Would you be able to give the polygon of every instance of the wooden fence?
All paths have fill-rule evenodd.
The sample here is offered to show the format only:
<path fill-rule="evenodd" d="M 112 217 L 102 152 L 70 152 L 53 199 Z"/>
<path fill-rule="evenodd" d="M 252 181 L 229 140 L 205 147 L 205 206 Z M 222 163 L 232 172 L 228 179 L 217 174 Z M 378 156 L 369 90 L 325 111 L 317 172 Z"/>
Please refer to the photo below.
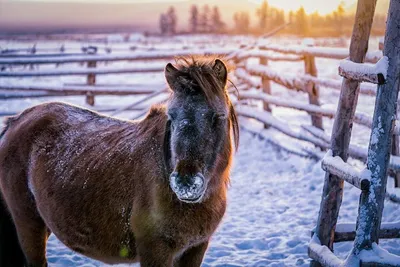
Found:
<path fill-rule="evenodd" d="M 355 113 L 355 105 L 344 114 L 320 106 L 320 90 L 335 90 L 343 92 L 343 86 L 352 86 L 362 94 L 375 97 L 378 91 L 375 84 L 344 84 L 340 79 L 320 78 L 315 58 L 337 59 L 354 58 L 347 48 L 337 48 L 315 47 L 311 44 L 285 46 L 271 45 L 261 40 L 255 44 L 241 49 L 189 49 L 177 51 L 141 51 L 117 55 L 107 54 L 99 55 L 95 49 L 86 50 L 86 54 L 68 55 L 50 55 L 14 57 L 10 56 L 0 57 L 0 66 L 4 67 L 0 74 L 2 78 L 79 75 L 86 76 L 86 84 L 65 84 L 61 86 L 39 85 L 32 84 L 28 86 L 14 85 L 0 85 L 0 98 L 7 99 L 29 97 L 84 95 L 88 105 L 95 106 L 95 95 L 146 95 L 145 97 L 126 106 L 112 109 L 97 107 L 97 110 L 110 112 L 110 115 L 117 115 L 124 111 L 135 110 L 140 112 L 131 119 L 142 117 L 147 111 L 144 102 L 159 96 L 166 92 L 165 84 L 153 84 L 145 86 L 139 84 L 123 85 L 101 85 L 96 82 L 97 75 L 158 72 L 163 70 L 164 64 L 145 66 L 147 65 L 120 68 L 100 67 L 98 62 L 169 60 L 176 56 L 219 54 L 234 62 L 237 67 L 234 73 L 240 93 L 235 102 L 237 112 L 239 116 L 256 120 L 263 124 L 265 128 L 272 128 L 290 137 L 313 145 L 319 149 L 311 149 L 310 146 L 297 150 L 283 144 L 269 136 L 267 131 L 242 126 L 248 130 L 260 135 L 291 153 L 307 157 L 322 159 L 323 151 L 332 148 L 331 136 L 324 131 L 323 118 L 348 118 L 339 122 L 350 128 L 353 122 L 372 129 L 373 119 L 369 114 Z M 350 174 L 341 170 L 348 167 L 345 162 L 335 165 L 331 161 L 323 159 L 323 169 L 363 190 L 371 185 L 363 176 L 362 172 L 354 171 Z M 311 124 L 301 125 L 300 129 L 272 115 L 274 106 L 308 112 Z M 396 119 L 393 134 L 392 156 L 388 165 L 391 174 L 395 179 L 396 186 L 400 187 L 400 163 L 399 148 L 400 124 Z M 304 65 L 304 75 L 283 74 L 276 72 L 269 64 L 275 61 L 298 62 Z M 290 90 L 296 91 L 308 97 L 308 103 L 274 96 L 271 90 L 271 81 Z M 15 66 L 57 64 L 75 63 L 86 64 L 86 67 L 76 67 L 72 69 L 28 70 L 15 69 Z M 368 157 L 368 150 L 351 144 L 346 149 L 344 158 L 347 159 L 347 155 L 365 162 Z M 365 56 L 365 61 L 376 65 L 370 65 L 371 70 L 380 69 L 376 67 L 382 63 L 382 51 L 370 51 Z M 357 79 L 381 84 L 384 82 L 382 73 L 370 73 Z M 340 231 L 341 225 L 335 235 L 336 240 L 345 241 L 355 239 L 355 231 Z M 262 102 L 262 109 L 248 104 L 248 100 Z M 386 194 L 388 199 L 400 203 L 399 196 Z M 259 59 L 259 64 L 248 64 L 248 59 Z M 393 232 L 381 234 L 392 237 L 399 234 Z M 342 69 L 341 75 L 354 75 Z M 342 137 L 341 141 L 349 142 L 349 136 Z M 398 229 L 400 225 L 396 223 L 388 226 Z M 356 62 L 363 62 L 359 59 L 352 60 Z M 312 255 L 316 258 L 319 254 Z"/>
<path fill-rule="evenodd" d="M 324 150 L 330 148 L 330 136 L 324 130 L 321 117 L 334 118 L 337 111 L 320 107 L 319 92 L 321 86 L 327 89 L 340 90 L 342 83 L 340 79 L 318 78 L 315 58 L 342 59 L 349 57 L 348 49 L 342 48 L 327 49 L 308 46 L 288 46 L 283 48 L 275 45 L 261 45 L 254 49 L 235 53 L 232 57 L 238 67 L 234 73 L 239 82 L 247 85 L 247 91 L 240 91 L 240 99 L 261 100 L 264 104 L 264 113 L 254 108 L 239 105 L 237 109 L 239 115 L 257 120 L 293 138 L 311 143 Z M 271 114 L 272 106 L 284 107 L 309 112 L 311 125 L 303 125 L 301 131 L 296 131 L 287 123 L 276 118 Z M 304 61 L 305 75 L 280 74 L 267 65 L 269 61 Z M 309 103 L 304 103 L 299 101 L 283 99 L 272 95 L 270 89 L 270 82 L 276 83 L 290 90 L 294 90 L 308 95 Z M 351 144 L 349 152 L 350 156 L 365 162 L 367 155 L 367 150 Z M 355 113 L 354 122 L 369 128 L 372 126 L 372 116 L 362 113 Z M 372 84 L 362 83 L 359 88 L 362 95 L 376 96 L 376 85 Z M 366 54 L 366 61 L 376 64 L 382 56 L 382 51 L 373 51 Z M 395 172 L 400 171 L 400 158 L 397 153 L 391 157 L 390 168 Z M 247 65 L 246 61 L 250 58 L 260 58 L 260 65 Z M 394 135 L 400 135 L 400 124 L 397 120 Z M 308 150 L 303 152 L 311 157 L 319 156 Z M 400 180 L 396 180 L 396 185 L 400 185 Z M 257 81 L 253 76 L 260 77 Z M 268 52 L 275 52 L 269 56 Z"/>
<path fill-rule="evenodd" d="M 166 92 L 166 86 L 164 83 L 158 84 L 128 84 L 122 85 L 100 84 L 96 83 L 96 77 L 100 75 L 119 74 L 149 73 L 162 72 L 166 63 L 153 64 L 149 66 L 142 63 L 142 66 L 122 67 L 99 67 L 99 63 L 126 61 L 144 62 L 162 60 L 171 60 L 175 57 L 183 56 L 196 55 L 218 54 L 223 56 L 233 52 L 229 49 L 187 49 L 176 51 L 158 50 L 144 51 L 135 51 L 130 53 L 118 54 L 97 54 L 97 49 L 93 46 L 85 50 L 85 54 L 74 54 L 66 55 L 61 53 L 46 55 L 46 54 L 31 56 L 12 56 L 8 55 L 4 56 L 0 56 L 0 67 L 3 69 L 0 72 L 0 78 L 35 77 L 55 77 L 77 75 L 82 76 L 86 76 L 86 84 L 66 84 L 57 86 L 44 84 L 16 85 L 4 84 L 0 84 L 0 99 L 9 99 L 33 97 L 75 96 L 80 95 L 86 96 L 86 103 L 91 106 L 95 106 L 95 96 L 104 95 L 115 95 L 119 96 L 145 94 L 150 94 L 161 91 Z M 22 66 L 61 65 L 59 64 L 73 63 L 86 64 L 86 67 L 76 67 L 69 69 L 56 68 L 52 69 L 36 69 L 33 67 L 29 70 L 18 68 Z M 9 115 L 9 112 L 0 112 L 0 115 Z"/>

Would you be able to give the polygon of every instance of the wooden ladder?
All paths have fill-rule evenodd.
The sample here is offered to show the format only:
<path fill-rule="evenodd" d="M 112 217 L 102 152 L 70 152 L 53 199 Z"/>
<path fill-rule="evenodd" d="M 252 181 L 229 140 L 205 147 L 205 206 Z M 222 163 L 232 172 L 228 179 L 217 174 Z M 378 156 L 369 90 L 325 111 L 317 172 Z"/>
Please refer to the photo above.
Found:
<path fill-rule="evenodd" d="M 347 161 L 353 119 L 358 98 L 360 81 L 371 81 L 371 79 L 356 78 L 345 71 L 340 75 L 344 76 L 342 84 L 341 92 L 332 132 L 331 145 L 331 150 L 322 162 L 322 167 L 326 171 L 323 192 L 317 224 L 309 246 L 309 255 L 313 260 L 310 266 L 400 266 L 400 257 L 390 254 L 378 246 L 379 238 L 400 238 L 400 223 L 381 224 L 387 180 L 388 165 L 390 159 L 391 143 L 396 115 L 396 109 L 400 83 L 400 8 L 400 0 L 391 0 L 388 15 L 383 54 L 389 61 L 386 79 L 382 80 L 383 74 L 376 78 L 378 84 L 373 123 L 368 152 L 367 168 L 363 171 L 358 171 L 345 162 Z M 362 63 L 365 57 L 376 4 L 376 0 L 358 0 L 356 17 L 351 40 L 349 60 L 356 63 Z M 336 225 L 343 194 L 344 180 L 357 187 L 361 190 L 357 223 L 350 228 L 340 224 Z M 333 242 L 338 241 L 349 241 L 354 240 L 353 248 L 346 260 L 342 261 L 333 254 Z"/>

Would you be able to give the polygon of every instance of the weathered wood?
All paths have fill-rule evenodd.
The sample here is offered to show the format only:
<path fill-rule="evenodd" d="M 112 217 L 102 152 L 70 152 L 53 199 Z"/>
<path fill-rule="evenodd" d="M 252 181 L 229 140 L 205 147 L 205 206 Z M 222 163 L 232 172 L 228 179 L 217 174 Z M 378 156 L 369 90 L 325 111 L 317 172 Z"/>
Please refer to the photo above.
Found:
<path fill-rule="evenodd" d="M 239 116 L 255 119 L 260 122 L 266 124 L 275 129 L 281 132 L 286 135 L 302 141 L 310 142 L 310 143 L 322 148 L 326 148 L 329 146 L 327 143 L 306 134 L 301 131 L 296 131 L 289 127 L 285 122 L 281 121 L 274 117 L 268 112 L 261 112 L 256 110 L 256 109 L 243 106 L 237 106 L 236 111 Z"/>
<path fill-rule="evenodd" d="M 384 46 L 384 55 L 388 57 L 389 61 L 389 66 L 387 74 L 387 83 L 383 85 L 378 85 L 373 121 L 373 128 L 370 140 L 367 165 L 372 174 L 371 180 L 371 184 L 369 192 L 362 192 L 360 199 L 359 215 L 357 221 L 357 231 L 352 254 L 356 255 L 362 250 L 372 248 L 372 243 L 379 243 L 379 231 L 381 223 L 387 180 L 387 176 L 391 147 L 391 139 L 393 134 L 398 95 L 400 87 L 399 75 L 400 71 L 400 33 L 398 27 L 398 23 L 400 20 L 400 0 L 391 0 L 390 3 Z"/>
<path fill-rule="evenodd" d="M 241 130 L 244 130 L 249 132 L 255 135 L 281 150 L 286 152 L 290 154 L 306 158 L 310 158 L 315 160 L 319 160 L 321 158 L 313 154 L 308 151 L 305 151 L 305 153 L 301 153 L 304 151 L 298 151 L 289 145 L 287 145 L 283 143 L 279 140 L 273 136 L 271 136 L 269 132 L 265 130 L 261 130 L 257 127 L 251 127 L 254 125 L 250 124 L 242 123 L 240 125 Z"/>
<path fill-rule="evenodd" d="M 309 99 L 309 103 L 313 105 L 320 106 L 319 95 L 320 95 L 319 91 L 319 87 L 313 82 L 309 81 L 306 86 L 307 86 L 308 97 Z M 307 55 L 304 57 L 305 73 L 313 77 L 317 77 L 317 70 L 315 62 L 315 57 L 310 55 Z M 323 129 L 323 124 L 322 117 L 314 114 L 315 115 L 311 115 L 311 119 L 312 125 L 320 129 Z"/>
<path fill-rule="evenodd" d="M 165 63 L 158 66 L 142 67 L 135 67 L 137 66 L 119 68 L 111 67 L 104 67 L 93 69 L 93 70 L 86 68 L 79 69 L 79 68 L 70 69 L 66 69 L 60 70 L 62 69 L 52 70 L 43 70 L 21 71 L 6 71 L 0 72 L 0 77 L 30 77 L 53 76 L 60 76 L 83 75 L 87 75 L 91 74 L 95 75 L 104 74 L 115 74 L 138 73 L 163 72 Z"/>
<path fill-rule="evenodd" d="M 254 58 L 265 59 L 271 61 L 279 61 L 294 62 L 303 61 L 304 57 L 303 56 L 279 54 L 268 54 L 267 50 L 263 50 L 259 49 L 261 50 L 246 50 L 239 52 L 234 56 L 234 60 L 242 61 L 250 58 Z"/>
<path fill-rule="evenodd" d="M 376 73 L 368 74 L 356 72 L 347 71 L 345 70 L 341 67 L 339 67 L 339 75 L 345 78 L 355 80 L 359 82 L 367 82 L 375 84 L 383 84 L 385 83 L 385 79 L 383 74 L 382 73 L 374 74 Z"/>
<path fill-rule="evenodd" d="M 249 74 L 267 78 L 268 79 L 274 82 L 287 88 L 288 89 L 293 89 L 295 90 L 307 92 L 306 82 L 303 79 L 295 77 L 291 75 L 284 76 L 279 74 L 279 73 L 266 66 L 260 66 L 262 65 L 254 66 L 253 66 L 249 65 L 247 71 Z"/>
<path fill-rule="evenodd" d="M 339 75 L 348 79 L 356 80 L 360 82 L 367 82 L 377 84 L 384 84 L 386 76 L 388 64 L 388 58 L 384 56 L 375 64 L 361 63 L 356 63 L 346 59 L 340 61 L 339 70 Z"/>
<path fill-rule="evenodd" d="M 270 80 L 265 76 L 261 76 L 262 90 L 264 94 L 266 94 L 271 95 L 271 89 Z M 263 110 L 268 112 L 272 112 L 272 110 L 268 103 L 267 102 L 263 102 Z M 268 66 L 268 60 L 265 58 L 261 58 L 260 61 L 260 65 L 267 66 Z M 266 124 L 264 124 L 264 128 L 267 129 L 269 126 Z"/>
<path fill-rule="evenodd" d="M 76 56 L 54 57 L 28 58 L 0 58 L 0 64 L 20 64 L 24 65 L 29 64 L 45 64 L 68 63 L 78 62 L 101 61 L 125 61 L 148 60 L 162 60 L 164 59 L 169 60 L 180 56 L 203 55 L 217 54 L 222 56 L 231 53 L 234 49 L 230 48 L 230 49 L 225 48 L 215 49 L 217 48 L 209 49 L 199 49 L 183 50 L 179 51 L 175 50 L 161 51 L 140 51 L 124 54 L 114 54 L 92 55 L 86 55 L 84 54 Z"/>
<path fill-rule="evenodd" d="M 331 174 L 351 184 L 361 190 L 365 191 L 369 189 L 370 183 L 369 178 L 370 174 L 368 170 L 361 171 L 352 166 L 347 163 L 343 162 L 339 156 L 338 158 L 340 159 L 336 159 L 330 155 L 327 154 L 323 159 L 321 165 L 322 169 Z M 331 154 L 331 151 L 327 152 Z"/>
<path fill-rule="evenodd" d="M 109 85 L 96 85 L 92 86 L 88 85 L 67 85 L 69 84 L 59 86 L 55 85 L 46 85 L 44 84 L 40 85 L 34 84 L 29 85 L 0 85 L 0 90 L 4 91 L 15 92 L 22 92 L 24 93 L 31 92 L 32 94 L 36 92 L 47 92 L 48 94 L 71 95 L 85 95 L 89 92 L 95 95 L 127 95 L 148 94 L 158 90 L 165 86 L 162 84 L 150 84 L 148 85 L 136 84 L 121 86 Z"/>
<path fill-rule="evenodd" d="M 308 112 L 310 114 L 321 116 L 329 118 L 334 118 L 336 114 L 335 110 L 326 109 L 319 106 L 309 104 L 305 104 L 301 102 L 293 100 L 289 100 L 253 91 L 242 91 L 240 94 L 241 99 L 250 99 L 261 100 L 264 102 L 274 105 Z M 364 113 L 354 113 L 353 123 L 354 122 L 367 127 L 370 128 L 372 127 L 372 117 Z M 400 126 L 400 121 L 396 120 L 396 124 L 394 134 L 399 135 L 400 131 L 399 124 Z"/>
<path fill-rule="evenodd" d="M 335 236 L 335 243 L 340 242 L 352 241 L 355 239 L 356 233 L 356 224 L 338 224 L 336 229 Z M 400 222 L 396 222 L 392 223 L 386 223 L 382 224 L 381 228 L 379 231 L 379 238 L 381 239 L 385 239 L 400 238 Z"/>
<path fill-rule="evenodd" d="M 86 80 L 87 85 L 92 86 L 96 84 L 96 75 L 93 73 L 89 73 Z M 89 91 L 86 95 L 86 103 L 91 106 L 94 106 L 94 94 L 93 94 L 90 92 Z M 97 62 L 95 61 L 88 61 L 87 66 L 89 69 L 94 68 L 96 68 Z M 97 52 L 97 46 L 96 49 L 89 49 L 87 53 L 91 55 L 92 54 L 96 54 Z"/>
<path fill-rule="evenodd" d="M 394 203 L 400 204 L 400 196 L 386 192 L 385 197 L 388 200 Z"/>
<path fill-rule="evenodd" d="M 354 113 L 355 113 L 359 90 L 359 82 L 344 78 L 342 85 L 340 97 L 338 104 L 337 111 L 332 131 L 331 148 L 334 156 L 340 156 L 345 163 L 348 158 L 348 154 Z M 322 245 L 326 246 L 333 251 L 334 236 L 336 225 L 343 194 L 343 181 L 334 175 L 326 172 L 322 197 L 318 219 L 316 227 L 316 233 Z M 376 4 L 376 0 L 359 0 L 355 20 L 350 47 L 350 59 L 351 61 L 360 63 L 364 61 L 368 47 L 368 42 L 373 18 Z"/>
<path fill-rule="evenodd" d="M 392 137 L 392 145 L 391 154 L 394 155 L 399 156 L 400 154 L 400 137 L 395 133 Z M 391 176 L 393 176 L 394 180 L 394 185 L 396 188 L 400 188 L 400 172 L 399 172 L 393 171 L 395 172 L 390 172 Z M 397 105 L 396 118 L 397 120 L 398 117 L 398 111 L 399 107 Z M 397 121 L 396 119 L 395 125 L 398 126 L 399 126 L 398 119 Z M 396 128 L 395 131 L 396 133 Z"/>
<path fill-rule="evenodd" d="M 274 44 L 264 44 L 257 47 L 261 50 L 265 50 L 272 51 L 284 54 L 306 55 L 310 55 L 316 57 L 322 58 L 339 59 L 343 59 L 349 57 L 349 51 L 344 48 L 339 48 L 317 47 L 307 47 L 303 45 L 295 45 L 285 46 Z M 379 51 L 373 51 L 367 53 L 365 58 L 366 62 L 376 63 L 382 57 L 382 53 Z M 359 22 L 358 25 L 362 26 Z"/>
<path fill-rule="evenodd" d="M 398 135 L 394 134 L 393 133 L 392 139 L 392 143 L 391 154 L 394 155 L 399 156 L 400 154 L 400 138 Z M 394 179 L 394 185 L 396 188 L 400 188 L 400 172 L 393 172 L 392 175 Z"/>
<path fill-rule="evenodd" d="M 340 259 L 333 254 L 327 246 L 321 245 L 319 240 L 318 239 L 314 234 L 310 242 L 308 249 L 308 254 L 310 258 L 315 260 L 311 262 L 310 266 L 314 267 L 321 266 L 321 264 L 325 267 L 341 267 L 343 263 Z"/>

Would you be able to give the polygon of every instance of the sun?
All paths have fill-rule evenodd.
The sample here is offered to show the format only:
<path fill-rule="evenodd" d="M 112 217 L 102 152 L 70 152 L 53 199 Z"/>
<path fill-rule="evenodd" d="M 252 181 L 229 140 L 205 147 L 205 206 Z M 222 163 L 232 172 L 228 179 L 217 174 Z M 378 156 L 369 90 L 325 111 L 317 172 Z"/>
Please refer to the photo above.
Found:
<path fill-rule="evenodd" d="M 284 9 L 287 13 L 291 10 L 295 11 L 296 10 L 303 6 L 306 12 L 309 14 L 317 11 L 319 14 L 324 15 L 328 14 L 334 11 L 342 1 L 346 7 L 357 1 L 355 0 L 346 0 L 348 1 L 336 0 L 325 1 L 317 0 L 268 0 L 269 5 L 279 8 Z M 260 4 L 265 0 L 249 0 L 247 1 L 255 2 Z"/>

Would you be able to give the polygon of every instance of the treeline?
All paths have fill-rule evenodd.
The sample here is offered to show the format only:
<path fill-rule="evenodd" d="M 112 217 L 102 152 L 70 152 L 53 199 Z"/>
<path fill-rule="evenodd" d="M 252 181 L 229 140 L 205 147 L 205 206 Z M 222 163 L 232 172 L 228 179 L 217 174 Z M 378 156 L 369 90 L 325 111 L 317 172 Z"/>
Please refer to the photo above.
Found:
<path fill-rule="evenodd" d="M 244 11 L 234 13 L 233 19 L 233 28 L 228 28 L 226 23 L 222 20 L 219 8 L 215 6 L 211 8 L 207 5 L 200 7 L 193 5 L 190 10 L 190 14 L 188 24 L 189 25 L 185 32 L 194 33 L 223 33 L 246 34 L 264 34 L 290 21 L 290 25 L 284 29 L 281 33 L 286 34 L 291 34 L 305 37 L 330 36 L 334 37 L 337 36 L 350 35 L 354 22 L 354 14 L 348 14 L 342 1 L 335 10 L 329 14 L 323 16 L 316 12 L 309 14 L 306 13 L 304 8 L 302 7 L 295 11 L 286 12 L 282 9 L 270 6 L 267 0 L 266 0 L 252 13 Z M 176 34 L 177 18 L 174 8 L 172 7 L 165 13 L 160 16 L 160 29 L 162 34 Z M 380 35 L 384 34 L 386 17 L 382 15 L 375 15 L 372 33 Z"/>
<path fill-rule="evenodd" d="M 189 27 L 189 33 L 226 33 L 226 24 L 222 20 L 218 5 L 211 8 L 207 5 L 204 5 L 201 9 L 197 5 L 193 5 L 190 10 Z M 170 7 L 168 11 L 160 15 L 160 19 L 159 21 L 161 34 L 175 34 L 177 30 L 177 16 L 174 7 Z"/>

